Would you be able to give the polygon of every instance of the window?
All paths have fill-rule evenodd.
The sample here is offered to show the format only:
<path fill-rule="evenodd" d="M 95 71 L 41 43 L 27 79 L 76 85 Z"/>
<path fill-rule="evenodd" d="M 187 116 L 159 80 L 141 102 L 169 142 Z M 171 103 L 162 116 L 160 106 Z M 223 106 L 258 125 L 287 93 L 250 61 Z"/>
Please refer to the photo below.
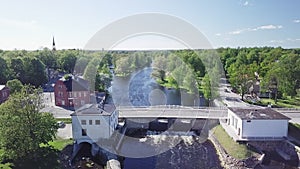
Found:
<path fill-rule="evenodd" d="M 95 124 L 97 125 L 100 125 L 100 120 L 95 120 Z"/>
<path fill-rule="evenodd" d="M 78 92 L 78 97 L 81 97 L 81 92 Z"/>
<path fill-rule="evenodd" d="M 81 124 L 83 125 L 86 125 L 86 120 L 81 120 Z"/>
<path fill-rule="evenodd" d="M 83 100 L 81 100 L 81 105 L 84 105 L 85 103 L 85 101 Z"/>
<path fill-rule="evenodd" d="M 82 129 L 82 136 L 87 136 L 87 129 Z"/>
<path fill-rule="evenodd" d="M 92 120 L 89 120 L 89 125 L 92 125 Z"/>
<path fill-rule="evenodd" d="M 61 97 L 63 97 L 63 92 L 58 92 L 58 95 Z"/>
<path fill-rule="evenodd" d="M 87 95 L 87 93 L 85 92 L 83 92 L 85 98 Z"/>
<path fill-rule="evenodd" d="M 73 93 L 74 97 L 77 97 L 77 93 L 75 92 Z"/>
<path fill-rule="evenodd" d="M 69 92 L 69 98 L 73 97 L 72 96 L 72 92 Z"/>

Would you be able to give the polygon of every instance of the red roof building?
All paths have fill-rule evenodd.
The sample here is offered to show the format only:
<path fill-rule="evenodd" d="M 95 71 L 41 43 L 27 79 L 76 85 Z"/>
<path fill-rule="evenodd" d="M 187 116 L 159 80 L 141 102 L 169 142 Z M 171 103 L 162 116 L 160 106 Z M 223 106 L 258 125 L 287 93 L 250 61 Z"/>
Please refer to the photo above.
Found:
<path fill-rule="evenodd" d="M 69 78 L 64 78 L 64 77 L 58 80 L 55 84 L 54 89 L 55 105 L 57 106 L 76 107 L 80 107 L 86 104 L 90 104 L 90 93 L 88 85 L 88 81 L 85 80 L 81 78 L 72 76 L 67 77 Z"/>

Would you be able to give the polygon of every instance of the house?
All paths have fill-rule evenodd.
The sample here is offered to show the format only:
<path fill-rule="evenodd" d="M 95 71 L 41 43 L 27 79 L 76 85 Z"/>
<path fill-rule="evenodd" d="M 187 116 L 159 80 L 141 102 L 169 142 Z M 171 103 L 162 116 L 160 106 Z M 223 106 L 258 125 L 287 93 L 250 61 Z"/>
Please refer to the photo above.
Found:
<path fill-rule="evenodd" d="M 85 80 L 81 78 L 72 76 L 68 76 L 67 78 L 63 77 L 56 81 L 54 88 L 55 104 L 57 106 L 75 107 L 79 107 L 84 105 L 90 103 L 90 93 L 88 85 L 88 81 Z"/>
<path fill-rule="evenodd" d="M 226 125 L 222 125 L 227 132 L 233 139 L 237 141 L 272 140 L 281 140 L 288 136 L 288 124 L 290 119 L 282 114 L 270 108 L 257 108 L 259 107 L 251 108 L 240 108 L 228 107 L 228 117 Z"/>
<path fill-rule="evenodd" d="M 0 85 L 0 104 L 6 101 L 8 98 L 10 94 L 10 89 L 4 85 Z"/>
<path fill-rule="evenodd" d="M 87 142 L 91 144 L 93 143 L 97 143 L 100 139 L 108 139 L 111 137 L 115 130 L 117 126 L 118 122 L 118 111 L 116 111 L 116 109 L 114 105 L 108 104 L 103 105 L 97 104 L 87 104 L 76 110 L 72 115 L 71 113 L 72 123 L 72 129 L 73 139 L 77 142 L 75 143 L 79 144 L 83 142 Z"/>

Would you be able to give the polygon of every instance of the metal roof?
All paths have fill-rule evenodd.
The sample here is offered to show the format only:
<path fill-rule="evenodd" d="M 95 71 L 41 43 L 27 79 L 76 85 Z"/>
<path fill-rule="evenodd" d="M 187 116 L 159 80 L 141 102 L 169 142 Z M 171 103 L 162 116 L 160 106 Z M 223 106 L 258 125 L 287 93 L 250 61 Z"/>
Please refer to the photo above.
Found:
<path fill-rule="evenodd" d="M 234 113 L 239 117 L 244 120 L 245 119 L 256 119 L 261 120 L 266 119 L 273 120 L 277 120 L 281 119 L 286 120 L 290 120 L 290 118 L 276 111 L 271 108 L 257 108 L 259 107 L 253 108 L 244 108 L 232 107 L 227 108 L 232 111 Z"/>

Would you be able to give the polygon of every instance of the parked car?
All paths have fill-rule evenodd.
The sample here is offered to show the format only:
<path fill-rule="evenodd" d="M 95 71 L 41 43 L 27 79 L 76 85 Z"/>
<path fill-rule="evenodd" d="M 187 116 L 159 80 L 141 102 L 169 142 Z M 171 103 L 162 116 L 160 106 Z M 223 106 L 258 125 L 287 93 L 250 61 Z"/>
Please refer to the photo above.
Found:
<path fill-rule="evenodd" d="M 59 128 L 64 128 L 65 127 L 65 123 L 62 121 L 58 121 L 57 124 Z"/>

